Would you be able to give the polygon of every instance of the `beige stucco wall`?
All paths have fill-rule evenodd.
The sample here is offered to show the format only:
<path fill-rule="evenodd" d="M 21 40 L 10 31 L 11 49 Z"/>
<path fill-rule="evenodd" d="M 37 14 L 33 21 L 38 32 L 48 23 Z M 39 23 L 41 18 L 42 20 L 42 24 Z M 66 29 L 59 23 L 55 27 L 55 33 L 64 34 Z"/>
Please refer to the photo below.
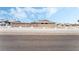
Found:
<path fill-rule="evenodd" d="M 42 27 L 51 28 L 55 28 L 56 26 L 56 24 L 42 24 L 38 23 L 38 24 L 26 23 L 12 23 L 12 25 L 10 26 L 15 27 Z"/>
<path fill-rule="evenodd" d="M 38 27 L 42 27 L 51 28 L 55 28 L 57 26 L 54 24 L 38 24 Z"/>
<path fill-rule="evenodd" d="M 69 28 L 79 28 L 79 26 L 75 26 L 69 25 L 70 26 L 62 25 L 64 26 L 60 25 L 59 25 L 51 23 L 47 24 L 35 23 L 11 23 L 11 26 L 14 27 L 37 27 L 44 28 L 42 27 L 49 28 L 62 28 L 60 29 Z"/>
<path fill-rule="evenodd" d="M 28 23 L 12 23 L 11 26 L 14 27 L 30 27 L 30 24 Z"/>

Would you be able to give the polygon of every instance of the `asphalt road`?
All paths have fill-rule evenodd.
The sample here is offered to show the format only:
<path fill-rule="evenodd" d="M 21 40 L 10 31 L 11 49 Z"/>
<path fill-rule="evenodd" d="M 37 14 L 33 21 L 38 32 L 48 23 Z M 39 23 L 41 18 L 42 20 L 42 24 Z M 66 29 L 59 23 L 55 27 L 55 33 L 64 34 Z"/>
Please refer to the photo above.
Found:
<path fill-rule="evenodd" d="M 0 35 L 0 51 L 79 51 L 79 35 Z"/>

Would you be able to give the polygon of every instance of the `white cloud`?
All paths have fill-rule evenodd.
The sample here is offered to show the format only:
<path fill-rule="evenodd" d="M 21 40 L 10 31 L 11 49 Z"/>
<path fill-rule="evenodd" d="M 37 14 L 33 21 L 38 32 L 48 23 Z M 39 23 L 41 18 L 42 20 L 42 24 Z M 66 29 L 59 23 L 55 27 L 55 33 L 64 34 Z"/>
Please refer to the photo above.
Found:
<path fill-rule="evenodd" d="M 0 12 L 1 16 L 3 14 L 9 14 L 5 11 L 1 10 Z"/>
<path fill-rule="evenodd" d="M 9 17 L 8 18 L 9 14 L 7 11 L 2 10 L 0 10 L 0 19 L 8 19 Z"/>
<path fill-rule="evenodd" d="M 43 8 L 39 9 L 31 8 L 25 8 L 27 12 L 32 12 L 33 14 L 37 14 L 38 13 L 39 14 L 38 17 L 43 15 L 44 16 L 47 18 L 49 18 L 53 16 L 53 14 L 54 14 L 59 11 L 58 10 L 57 8 L 50 7 L 48 8 Z"/>
<path fill-rule="evenodd" d="M 11 9 L 10 15 L 11 14 L 13 15 L 17 18 L 26 18 L 27 16 L 25 12 L 22 8 L 18 8 L 14 9 Z"/>
<path fill-rule="evenodd" d="M 37 8 L 32 8 L 32 7 L 24 7 L 24 8 L 20 8 L 20 7 L 18 7 L 14 9 L 14 8 L 11 8 L 10 13 L 11 15 L 13 15 L 14 17 L 19 18 L 19 19 L 26 18 L 26 19 L 30 19 L 31 18 L 31 19 L 33 18 L 34 20 L 35 18 L 37 19 L 40 18 L 41 19 L 41 18 L 45 17 L 49 19 L 50 17 L 52 17 L 54 13 L 55 14 L 59 10 L 56 8 L 49 7 L 49 8 L 39 8 L 37 9 Z M 40 17 L 42 17 L 40 18 Z"/>
<path fill-rule="evenodd" d="M 47 8 L 47 18 L 49 18 L 53 16 L 53 14 L 54 14 L 59 11 L 58 10 L 57 8 Z"/>
<path fill-rule="evenodd" d="M 31 7 L 27 7 L 22 9 L 27 12 L 36 13 L 37 11 L 37 10 Z"/>

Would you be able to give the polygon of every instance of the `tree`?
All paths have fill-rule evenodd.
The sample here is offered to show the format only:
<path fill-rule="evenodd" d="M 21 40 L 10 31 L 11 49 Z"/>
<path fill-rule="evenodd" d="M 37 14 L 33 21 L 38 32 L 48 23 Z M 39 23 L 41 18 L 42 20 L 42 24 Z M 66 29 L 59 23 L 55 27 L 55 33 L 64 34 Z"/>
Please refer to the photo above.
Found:
<path fill-rule="evenodd" d="M 79 22 L 79 20 L 76 21 Z"/>
<path fill-rule="evenodd" d="M 7 20 L 3 22 L 7 23 L 10 21 Z"/>

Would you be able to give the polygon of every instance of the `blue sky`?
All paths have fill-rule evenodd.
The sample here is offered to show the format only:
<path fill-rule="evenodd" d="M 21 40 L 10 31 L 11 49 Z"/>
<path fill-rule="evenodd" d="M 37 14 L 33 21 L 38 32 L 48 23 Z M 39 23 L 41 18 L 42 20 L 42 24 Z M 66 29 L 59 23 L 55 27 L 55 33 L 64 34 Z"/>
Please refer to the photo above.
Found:
<path fill-rule="evenodd" d="M 53 22 L 62 23 L 77 23 L 77 21 L 79 18 L 79 8 L 77 7 L 55 7 L 57 8 L 53 7 L 0 7 L 0 19 L 7 19 L 11 20 L 14 19 L 24 22 L 30 22 L 40 20 L 47 19 Z"/>

